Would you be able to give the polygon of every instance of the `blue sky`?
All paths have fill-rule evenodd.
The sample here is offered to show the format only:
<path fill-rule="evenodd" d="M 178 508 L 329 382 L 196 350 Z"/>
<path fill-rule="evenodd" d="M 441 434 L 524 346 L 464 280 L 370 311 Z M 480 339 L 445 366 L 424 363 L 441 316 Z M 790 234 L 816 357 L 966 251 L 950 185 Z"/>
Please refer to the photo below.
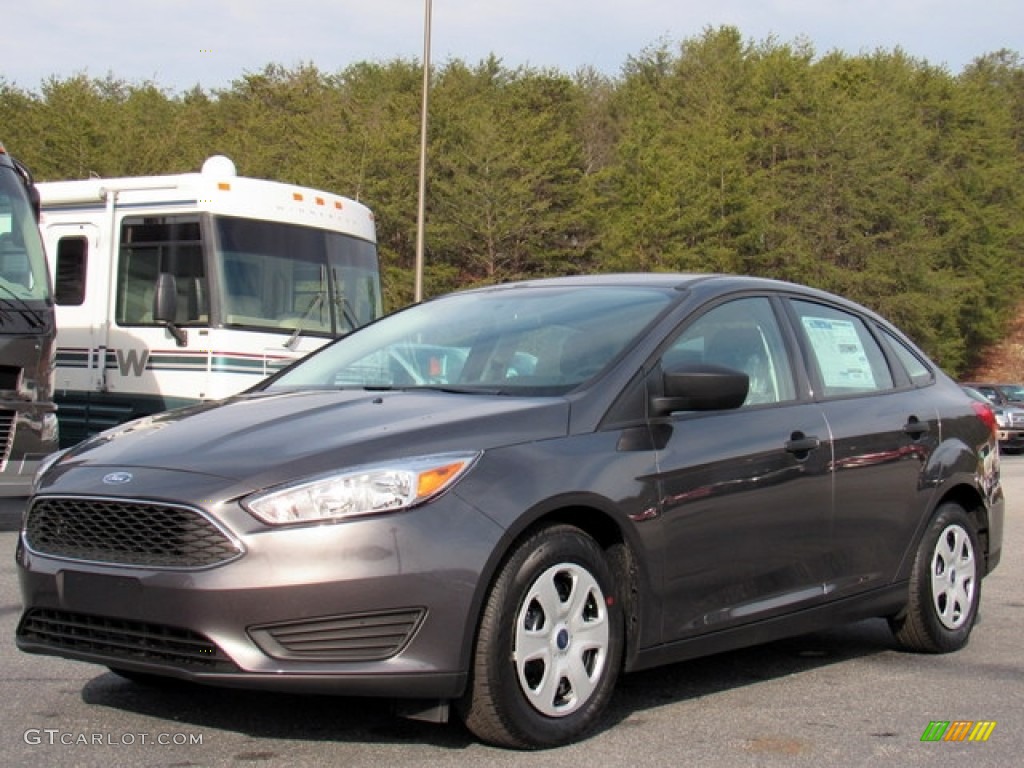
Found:
<path fill-rule="evenodd" d="M 508 66 L 553 67 L 568 73 L 589 65 L 609 75 L 617 75 L 627 58 L 661 42 L 674 43 L 701 34 L 706 27 L 736 26 L 747 41 L 807 42 L 820 56 L 836 49 L 852 55 L 899 48 L 911 56 L 958 73 L 976 57 L 1006 48 L 1024 56 L 1024 0 L 433 0 L 432 59 L 435 63 L 454 58 L 473 64 L 493 53 Z M 230 87 L 233 81 L 272 62 L 289 68 L 309 62 L 330 73 L 358 61 L 385 61 L 398 57 L 417 60 L 422 56 L 425 0 L 84 0 L 29 0 L 4 9 L 4 38 L 0 50 L 0 77 L 10 85 L 36 92 L 45 79 L 83 74 L 101 78 L 109 75 L 132 82 L 151 81 L 174 92 L 198 85 L 207 90 Z"/>

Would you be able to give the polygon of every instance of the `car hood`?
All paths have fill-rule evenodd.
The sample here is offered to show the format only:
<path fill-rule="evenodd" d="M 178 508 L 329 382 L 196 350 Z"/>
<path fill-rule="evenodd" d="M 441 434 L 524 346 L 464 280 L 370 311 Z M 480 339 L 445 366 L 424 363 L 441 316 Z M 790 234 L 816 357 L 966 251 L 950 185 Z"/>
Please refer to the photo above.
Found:
<path fill-rule="evenodd" d="M 50 493 L 109 493 L 117 489 L 97 486 L 100 476 L 108 478 L 112 470 L 129 471 L 140 481 L 131 486 L 134 493 L 147 492 L 145 478 L 158 472 L 164 485 L 168 475 L 178 476 L 175 484 L 194 483 L 205 486 L 237 485 L 238 493 L 331 470 L 386 459 L 462 450 L 479 450 L 566 435 L 570 403 L 562 398 L 516 398 L 494 395 L 457 394 L 425 390 L 386 391 L 334 390 L 256 393 L 160 414 L 105 432 L 72 449 L 43 476 L 39 491 Z"/>

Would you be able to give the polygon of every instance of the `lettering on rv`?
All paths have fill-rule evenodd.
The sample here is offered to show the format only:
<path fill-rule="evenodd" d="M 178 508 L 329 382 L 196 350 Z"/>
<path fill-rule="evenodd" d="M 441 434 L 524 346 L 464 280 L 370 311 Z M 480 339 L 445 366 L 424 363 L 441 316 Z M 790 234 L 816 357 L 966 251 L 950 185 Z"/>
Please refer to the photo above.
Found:
<path fill-rule="evenodd" d="M 116 349 L 115 351 L 119 372 L 123 376 L 133 375 L 137 377 L 141 377 L 147 365 L 149 357 L 149 351 L 145 349 L 140 350 L 133 348 L 127 349 Z"/>

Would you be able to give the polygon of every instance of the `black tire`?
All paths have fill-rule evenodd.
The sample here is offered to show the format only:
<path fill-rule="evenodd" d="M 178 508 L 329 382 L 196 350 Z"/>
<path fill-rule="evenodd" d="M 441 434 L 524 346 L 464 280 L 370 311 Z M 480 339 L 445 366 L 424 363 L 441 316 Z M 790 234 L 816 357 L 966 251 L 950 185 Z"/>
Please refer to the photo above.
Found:
<path fill-rule="evenodd" d="M 512 551 L 491 589 L 480 622 L 469 688 L 458 707 L 464 723 L 479 739 L 494 745 L 519 749 L 537 749 L 557 746 L 576 741 L 596 726 L 608 704 L 621 666 L 624 641 L 622 602 L 605 555 L 595 541 L 575 527 L 560 525 L 537 530 Z"/>
<path fill-rule="evenodd" d="M 966 645 L 978 614 L 984 564 L 975 522 L 956 503 L 945 503 L 937 509 L 919 545 L 910 579 L 907 608 L 898 615 L 889 619 L 890 626 L 899 644 L 906 649 L 920 652 L 944 653 L 958 650 Z"/>

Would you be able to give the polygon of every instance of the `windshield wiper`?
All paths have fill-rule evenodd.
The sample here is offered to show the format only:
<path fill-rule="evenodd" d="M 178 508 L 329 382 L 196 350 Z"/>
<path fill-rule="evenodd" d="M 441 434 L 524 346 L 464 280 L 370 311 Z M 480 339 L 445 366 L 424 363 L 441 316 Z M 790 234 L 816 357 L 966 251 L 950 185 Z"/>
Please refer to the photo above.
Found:
<path fill-rule="evenodd" d="M 337 315 L 348 324 L 350 332 L 356 330 L 358 326 L 356 318 L 350 308 L 350 303 L 344 294 L 339 288 L 339 281 L 336 267 L 331 267 L 332 280 L 330 282 L 330 287 L 332 299 Z"/>
<path fill-rule="evenodd" d="M 38 310 L 32 308 L 27 302 L 6 286 L 0 283 L 0 288 L 11 297 L 10 301 L 15 308 L 29 323 L 34 328 L 40 328 L 44 326 L 45 322 L 41 314 Z"/>
<path fill-rule="evenodd" d="M 311 301 L 306 310 L 296 324 L 296 327 L 291 335 L 286 341 L 283 346 L 291 350 L 293 350 L 306 321 L 317 307 L 323 302 L 324 296 L 324 292 L 322 289 Z"/>
<path fill-rule="evenodd" d="M 428 390 L 454 394 L 485 395 L 503 395 L 508 393 L 500 388 L 492 388 L 463 386 L 443 384 L 419 384 L 400 387 L 403 391 L 414 390 Z"/>

